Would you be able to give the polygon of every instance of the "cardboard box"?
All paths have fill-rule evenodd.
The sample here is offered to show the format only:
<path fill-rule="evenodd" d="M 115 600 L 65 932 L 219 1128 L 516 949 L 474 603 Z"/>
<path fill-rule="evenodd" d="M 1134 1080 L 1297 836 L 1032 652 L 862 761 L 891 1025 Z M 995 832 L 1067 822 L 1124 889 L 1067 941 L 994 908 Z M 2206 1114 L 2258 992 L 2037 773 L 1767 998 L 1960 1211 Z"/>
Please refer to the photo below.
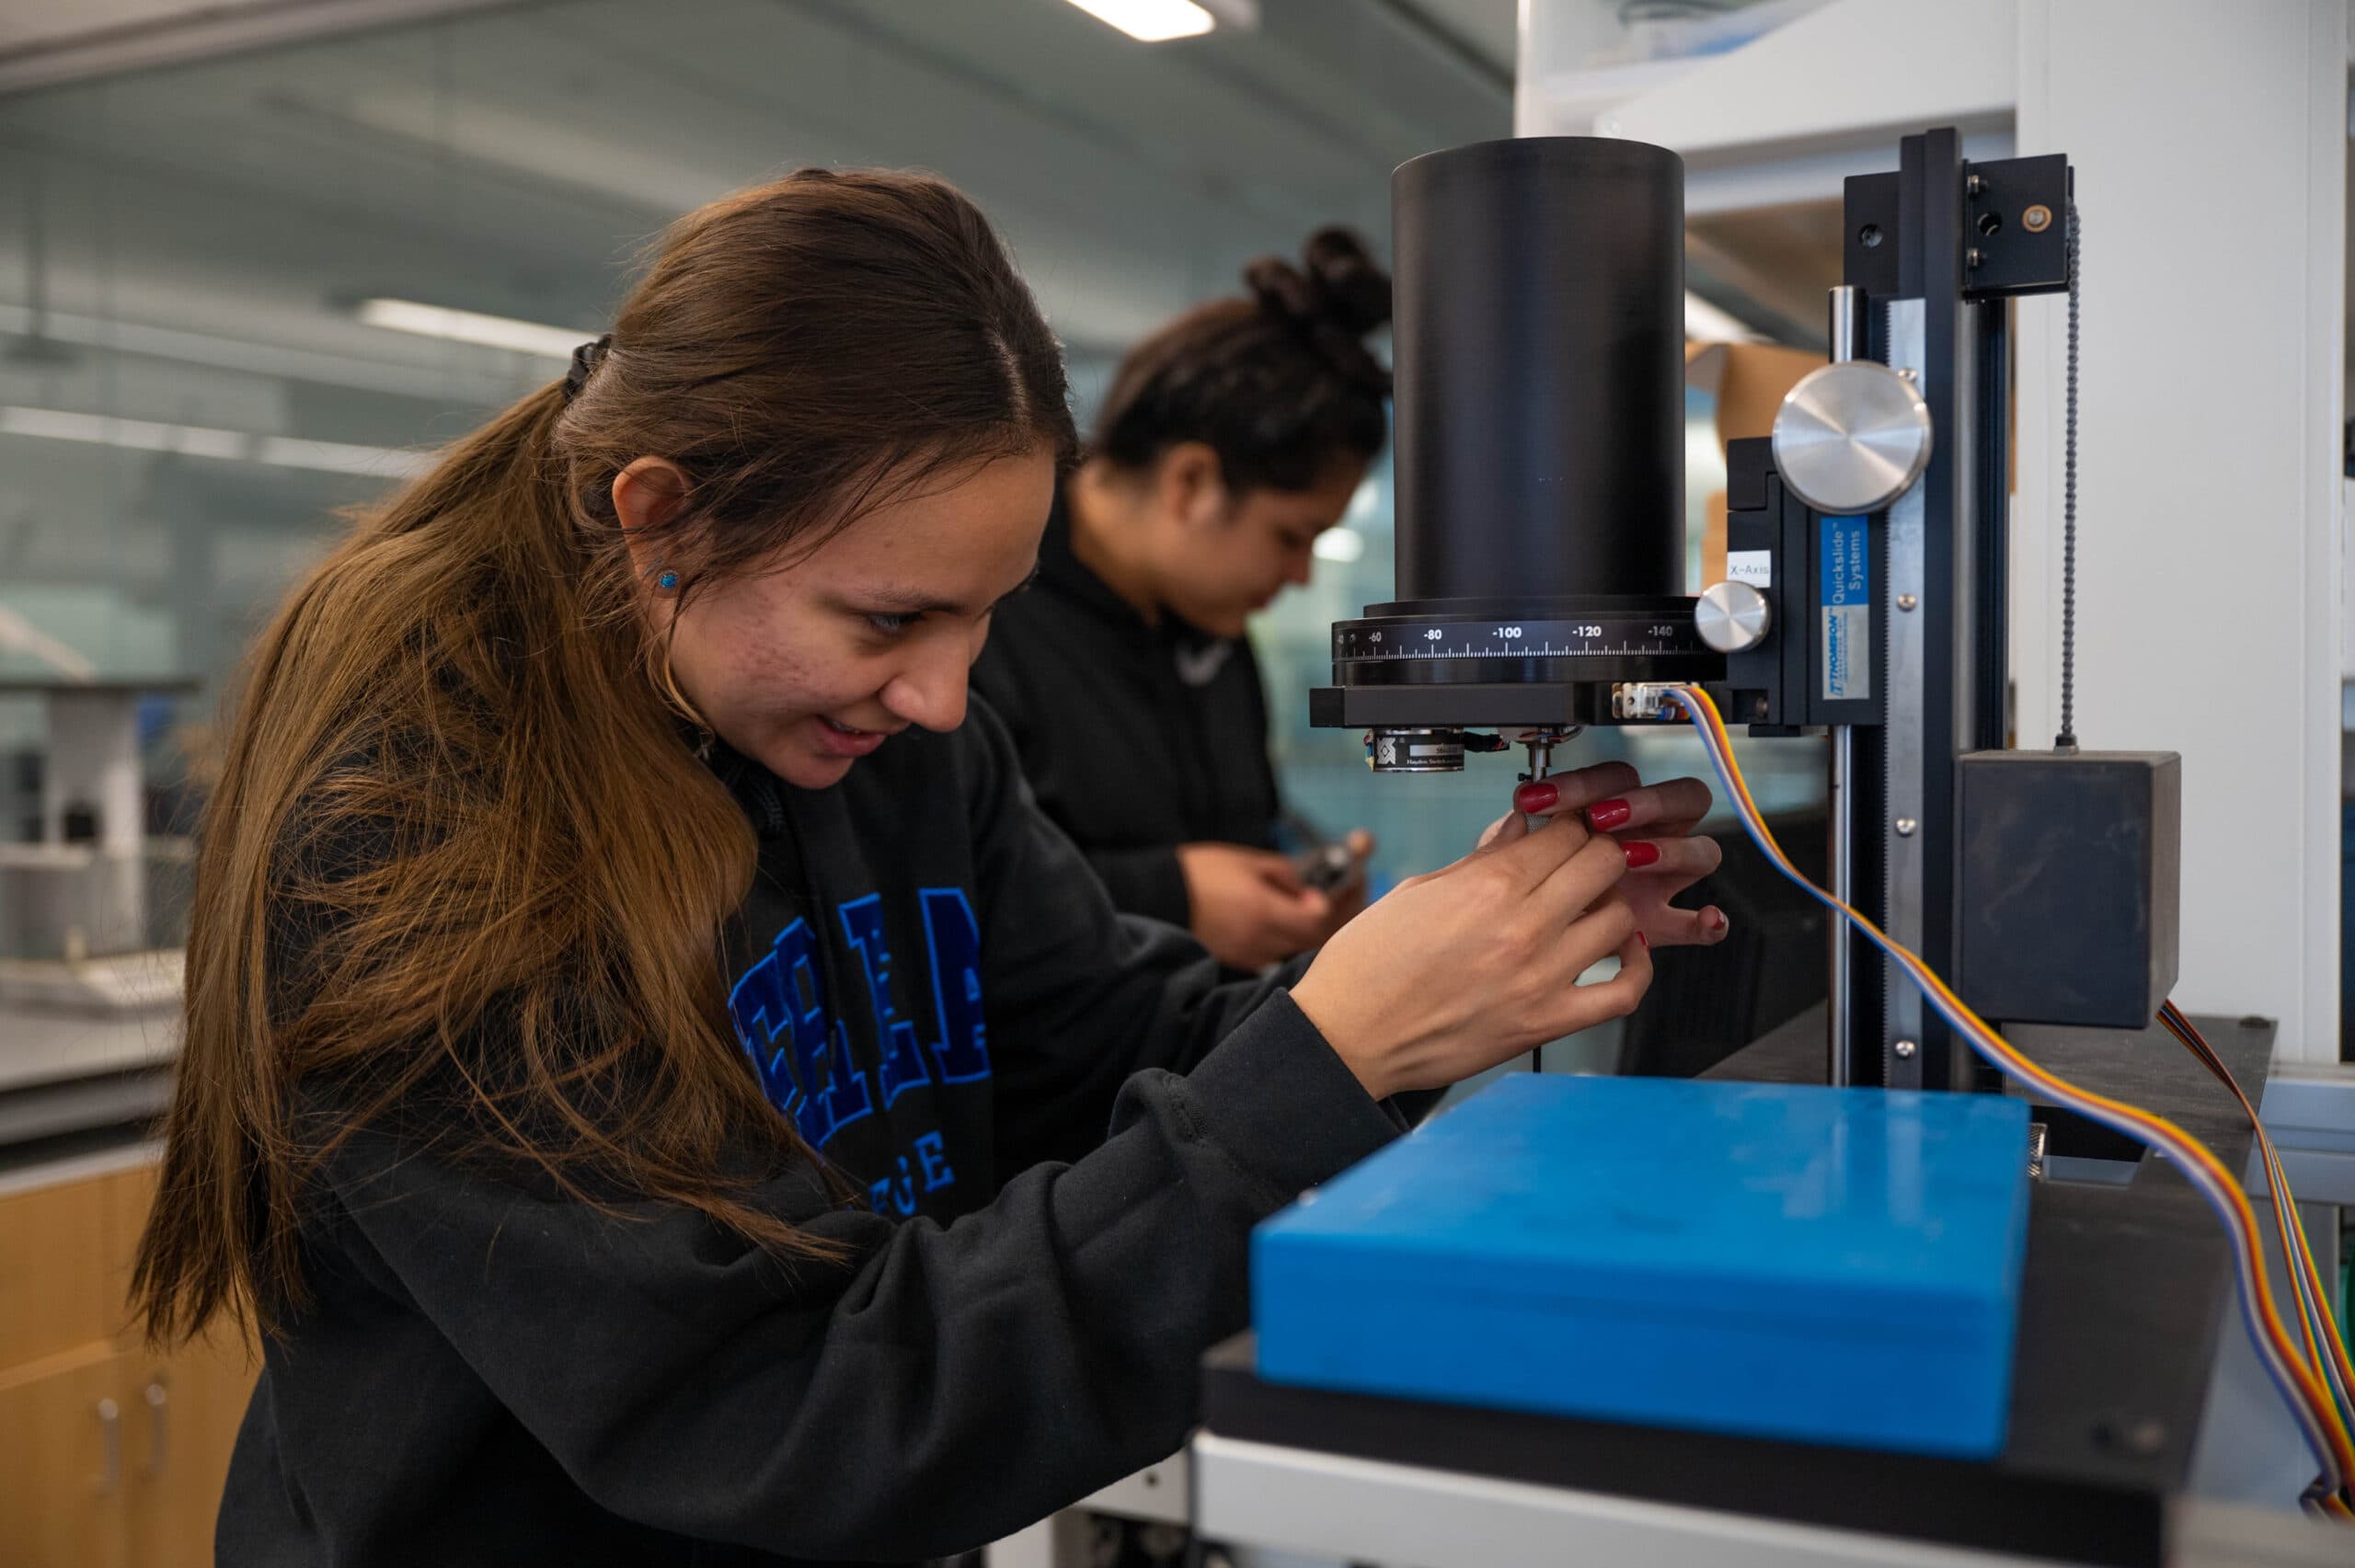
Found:
<path fill-rule="evenodd" d="M 1711 393 L 1717 400 L 1717 432 L 1721 454 L 1730 440 L 1767 436 L 1785 395 L 1809 371 L 1827 362 L 1822 356 L 1775 344 L 1703 343 L 1687 340 L 1685 350 L 1686 385 Z M 1721 490 L 1707 498 L 1700 589 L 1725 577 L 1727 498 Z"/>

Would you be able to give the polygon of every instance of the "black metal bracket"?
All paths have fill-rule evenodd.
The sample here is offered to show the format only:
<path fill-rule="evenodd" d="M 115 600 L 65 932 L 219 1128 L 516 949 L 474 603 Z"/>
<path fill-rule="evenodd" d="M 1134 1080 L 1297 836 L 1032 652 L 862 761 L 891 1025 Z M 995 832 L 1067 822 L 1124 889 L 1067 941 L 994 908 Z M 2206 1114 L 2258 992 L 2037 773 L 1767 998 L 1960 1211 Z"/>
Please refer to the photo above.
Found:
<path fill-rule="evenodd" d="M 1965 165 L 1964 293 L 1967 298 L 1986 299 L 2063 291 L 2067 285 L 2067 222 L 2072 191 L 2072 174 L 2066 155 L 2057 154 Z"/>
<path fill-rule="evenodd" d="M 1900 230 L 1900 175 L 1893 172 L 1848 177 L 1844 183 L 1846 232 L 1844 240 L 1844 280 L 1876 301 L 1898 295 L 1901 292 Z"/>
<path fill-rule="evenodd" d="M 2063 291 L 2067 283 L 2066 226 L 2074 177 L 2065 154 L 1968 163 L 1964 166 L 1960 265 L 1966 299 L 1991 299 Z M 1919 292 L 1901 273 L 1900 173 L 1890 172 L 1850 177 L 1844 182 L 1844 277 L 1875 299 Z"/>

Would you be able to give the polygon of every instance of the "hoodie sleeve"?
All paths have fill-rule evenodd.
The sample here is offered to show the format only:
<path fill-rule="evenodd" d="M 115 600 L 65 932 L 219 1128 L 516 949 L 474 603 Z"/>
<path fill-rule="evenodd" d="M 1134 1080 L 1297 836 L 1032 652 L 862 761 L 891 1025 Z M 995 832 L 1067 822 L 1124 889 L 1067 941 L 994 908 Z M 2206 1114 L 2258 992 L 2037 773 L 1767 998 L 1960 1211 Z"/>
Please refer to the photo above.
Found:
<path fill-rule="evenodd" d="M 337 1253 L 376 1289 L 420 1313 L 578 1486 L 604 1509 L 659 1528 L 820 1561 L 905 1561 L 966 1550 L 1009 1532 L 1178 1448 L 1194 1414 L 1199 1354 L 1246 1322 L 1246 1252 L 1251 1224 L 1384 1143 L 1395 1128 L 1287 998 L 1266 1003 L 1188 1076 L 1148 1070 L 1121 1088 L 1109 1138 L 1079 1162 L 1030 1169 L 985 1208 L 942 1226 L 830 1207 L 806 1172 L 764 1187 L 763 1202 L 846 1253 L 846 1262 L 779 1264 L 690 1212 L 647 1204 L 601 1209 L 444 1159 L 432 1143 L 370 1130 L 347 1140 L 327 1165 Z"/>
<path fill-rule="evenodd" d="M 985 703 L 975 701 L 959 739 L 959 784 L 969 805 L 993 1070 L 996 1078 L 998 1169 L 1002 1180 L 1039 1160 L 1073 1158 L 1099 1143 L 1120 1086 L 1132 1072 L 1150 1067 L 1184 1073 L 1305 969 L 1305 956 L 1250 979 L 1234 980 L 1182 929 L 1118 911 L 1081 852 L 1039 810 L 1004 727 Z"/>
<path fill-rule="evenodd" d="M 1098 849 L 1085 855 L 1116 908 L 1181 928 L 1190 926 L 1190 899 L 1176 844 L 1118 849 Z"/>

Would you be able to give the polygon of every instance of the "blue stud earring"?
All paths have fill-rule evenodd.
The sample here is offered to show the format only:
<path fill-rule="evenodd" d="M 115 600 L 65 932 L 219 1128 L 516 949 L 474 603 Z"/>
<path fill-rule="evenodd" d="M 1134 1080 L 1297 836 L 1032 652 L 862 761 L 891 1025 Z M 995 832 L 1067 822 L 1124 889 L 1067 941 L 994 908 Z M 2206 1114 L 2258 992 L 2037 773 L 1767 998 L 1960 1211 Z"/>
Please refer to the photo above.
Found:
<path fill-rule="evenodd" d="M 675 591 L 679 583 L 678 574 L 674 571 L 664 571 L 658 578 L 658 585 L 663 591 Z"/>

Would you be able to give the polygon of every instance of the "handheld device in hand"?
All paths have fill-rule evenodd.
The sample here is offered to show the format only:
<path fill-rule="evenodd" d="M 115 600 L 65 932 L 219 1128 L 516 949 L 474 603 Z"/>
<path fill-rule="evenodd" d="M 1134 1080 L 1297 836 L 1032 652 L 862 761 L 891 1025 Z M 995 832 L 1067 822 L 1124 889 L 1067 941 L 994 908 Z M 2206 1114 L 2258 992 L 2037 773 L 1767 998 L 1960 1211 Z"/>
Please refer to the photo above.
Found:
<path fill-rule="evenodd" d="M 1316 891 L 1329 893 L 1346 886 L 1357 877 L 1360 872 L 1360 863 L 1344 843 L 1320 845 L 1295 858 L 1295 867 L 1304 885 Z"/>

